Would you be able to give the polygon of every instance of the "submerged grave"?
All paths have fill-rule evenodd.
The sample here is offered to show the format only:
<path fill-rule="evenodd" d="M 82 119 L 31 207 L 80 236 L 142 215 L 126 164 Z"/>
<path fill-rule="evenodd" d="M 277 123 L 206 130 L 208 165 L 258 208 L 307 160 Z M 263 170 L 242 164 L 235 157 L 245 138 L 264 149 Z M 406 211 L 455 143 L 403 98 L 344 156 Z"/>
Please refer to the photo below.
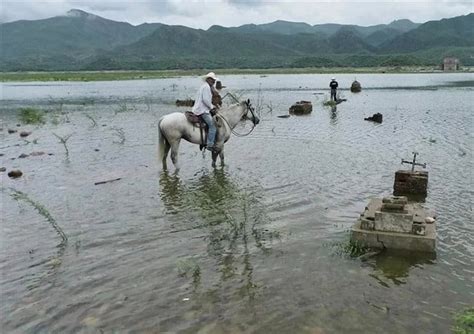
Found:
<path fill-rule="evenodd" d="M 422 203 L 426 197 L 427 189 L 428 172 L 419 172 L 414 170 L 415 165 L 426 167 L 426 164 L 416 163 L 416 151 L 412 162 L 402 160 L 402 163 L 412 164 L 412 171 L 400 170 L 395 173 L 394 196 L 371 199 L 364 211 L 351 229 L 351 240 L 371 248 L 382 248 L 427 252 L 435 252 L 436 244 L 436 226 L 434 213 L 425 208 Z"/>
<path fill-rule="evenodd" d="M 308 114 L 312 112 L 312 103 L 309 101 L 299 101 L 292 105 L 289 109 L 289 113 L 292 114 L 297 115 L 301 115 Z"/>

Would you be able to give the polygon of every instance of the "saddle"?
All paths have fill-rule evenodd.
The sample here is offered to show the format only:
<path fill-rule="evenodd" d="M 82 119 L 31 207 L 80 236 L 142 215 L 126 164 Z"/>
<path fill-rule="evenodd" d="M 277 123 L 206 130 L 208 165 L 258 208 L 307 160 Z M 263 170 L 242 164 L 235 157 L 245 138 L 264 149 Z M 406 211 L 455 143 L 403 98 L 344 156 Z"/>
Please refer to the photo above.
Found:
<path fill-rule="evenodd" d="M 186 119 L 195 127 L 199 128 L 200 130 L 200 134 L 201 140 L 200 149 L 201 151 L 206 147 L 208 128 L 207 124 L 203 121 L 201 117 L 189 111 L 186 111 L 185 114 Z"/>

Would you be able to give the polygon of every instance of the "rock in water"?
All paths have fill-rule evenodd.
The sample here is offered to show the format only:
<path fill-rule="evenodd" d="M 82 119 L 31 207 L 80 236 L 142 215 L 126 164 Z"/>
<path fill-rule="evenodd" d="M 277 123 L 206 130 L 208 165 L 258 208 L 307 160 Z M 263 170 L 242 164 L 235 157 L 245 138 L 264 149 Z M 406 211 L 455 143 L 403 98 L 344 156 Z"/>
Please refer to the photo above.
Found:
<path fill-rule="evenodd" d="M 374 114 L 374 115 L 370 117 L 364 118 L 364 120 L 371 121 L 378 123 L 382 123 L 383 119 L 383 115 L 381 113 L 378 113 Z"/>
<path fill-rule="evenodd" d="M 350 90 L 352 91 L 350 92 L 356 93 L 361 92 L 361 85 L 356 79 L 352 84 Z"/>
<path fill-rule="evenodd" d="M 9 177 L 12 178 L 17 178 L 21 177 L 23 173 L 19 170 L 11 170 L 8 174 Z"/>

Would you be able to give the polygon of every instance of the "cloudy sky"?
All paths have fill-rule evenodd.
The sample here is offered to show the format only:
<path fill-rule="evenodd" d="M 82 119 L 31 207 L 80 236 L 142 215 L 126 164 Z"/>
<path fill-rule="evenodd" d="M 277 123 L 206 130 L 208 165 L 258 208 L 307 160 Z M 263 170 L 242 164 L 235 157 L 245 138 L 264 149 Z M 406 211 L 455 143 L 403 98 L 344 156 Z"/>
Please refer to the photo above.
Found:
<path fill-rule="evenodd" d="M 445 0 L 427 0 L 411 1 L 403 0 L 381 1 L 374 0 L 358 1 L 350 0 L 300 1 L 278 0 L 271 1 L 263 0 L 210 0 L 206 1 L 186 0 L 78 0 L 51 0 L 47 1 L 25 0 L 1 0 L 0 22 L 9 22 L 22 19 L 34 20 L 65 14 L 69 9 L 76 8 L 113 20 L 129 22 L 136 25 L 146 22 L 158 22 L 168 24 L 176 24 L 205 29 L 214 24 L 225 26 L 236 26 L 249 23 L 264 23 L 280 20 L 306 22 L 310 24 L 333 23 L 368 25 L 388 23 L 396 19 L 406 18 L 421 23 L 431 20 L 437 20 L 467 14 L 474 11 L 474 0 L 467 1 Z"/>

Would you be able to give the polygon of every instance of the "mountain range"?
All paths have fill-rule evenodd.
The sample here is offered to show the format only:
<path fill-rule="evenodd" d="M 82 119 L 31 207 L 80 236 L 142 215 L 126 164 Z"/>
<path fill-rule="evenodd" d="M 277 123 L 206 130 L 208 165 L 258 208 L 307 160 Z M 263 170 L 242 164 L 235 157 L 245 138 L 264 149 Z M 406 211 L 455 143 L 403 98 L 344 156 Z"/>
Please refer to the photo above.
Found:
<path fill-rule="evenodd" d="M 462 16 L 423 23 L 415 23 L 408 20 L 397 20 L 390 23 L 364 27 L 355 25 L 327 24 L 310 25 L 302 22 L 277 21 L 264 24 L 248 24 L 237 27 L 224 27 L 215 25 L 206 30 L 155 23 L 134 26 L 128 23 L 109 20 L 74 8 L 65 15 L 46 19 L 29 21 L 23 20 L 0 24 L 1 40 L 0 71 L 53 70 L 172 69 L 207 68 L 244 68 L 366 66 L 438 65 L 446 55 L 458 57 L 463 65 L 474 65 L 474 13 Z"/>

